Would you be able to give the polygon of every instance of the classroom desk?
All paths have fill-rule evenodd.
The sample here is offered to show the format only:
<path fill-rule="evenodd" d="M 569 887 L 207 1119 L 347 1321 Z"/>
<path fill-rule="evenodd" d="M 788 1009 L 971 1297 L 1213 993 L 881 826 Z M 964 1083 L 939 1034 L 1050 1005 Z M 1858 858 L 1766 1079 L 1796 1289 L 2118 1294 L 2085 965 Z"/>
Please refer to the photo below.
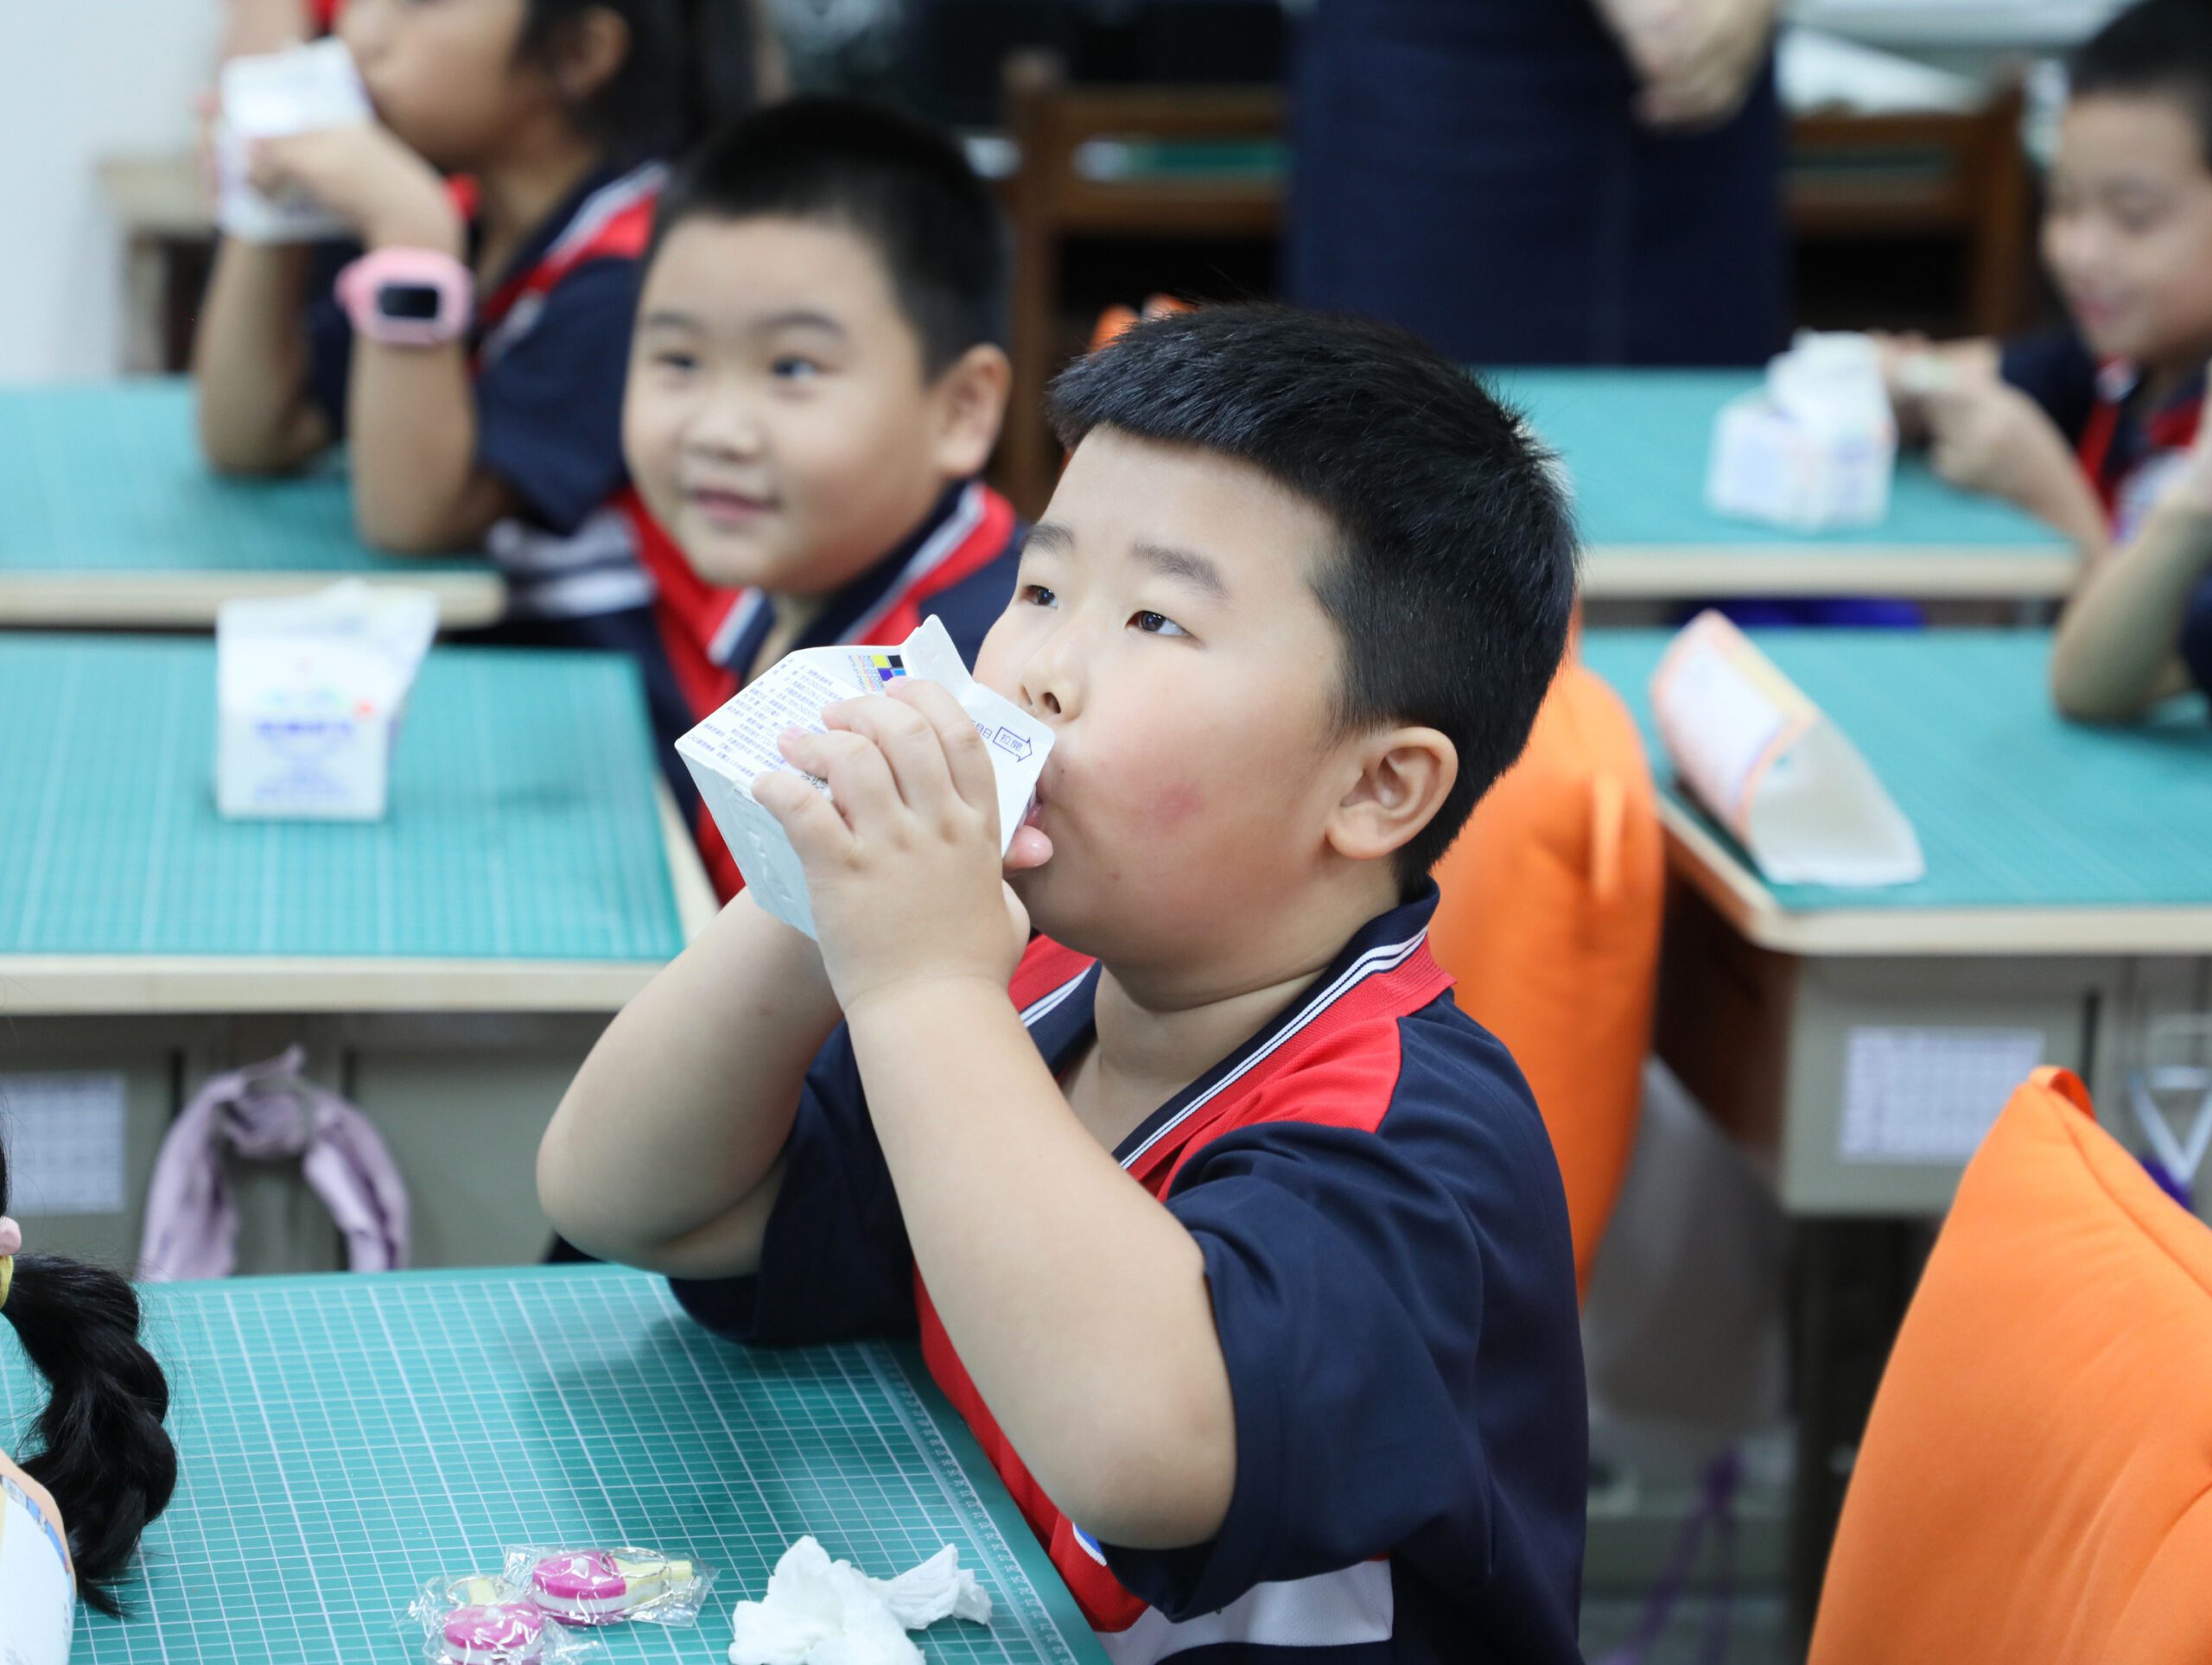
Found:
<path fill-rule="evenodd" d="M 78 627 L 207 627 L 225 599 L 308 592 L 347 576 L 425 588 L 438 597 L 442 622 L 448 630 L 495 623 L 505 608 L 505 584 L 482 559 L 395 556 L 369 551 L 355 537 L 346 478 L 334 463 L 300 477 L 270 480 L 226 480 L 210 472 L 197 448 L 188 384 L 167 378 L 51 387 L 0 387 L 0 624 Z"/>
<path fill-rule="evenodd" d="M 310 1074 L 360 1104 L 391 1142 L 413 1196 L 417 1264 L 482 1264 L 536 1260 L 547 1239 L 531 1174 L 537 1136 L 599 1029 L 713 912 L 712 893 L 660 785 L 635 670 L 613 655 L 438 647 L 426 660 L 397 742 L 390 814 L 379 823 L 224 821 L 213 803 L 215 653 L 208 639 L 0 633 L 0 1097 L 36 1102 L 39 1075 L 57 1073 L 123 1103 L 122 1202 L 40 1219 L 33 1229 L 54 1247 L 133 1260 L 145 1185 L 167 1122 L 207 1075 L 305 1045 Z M 299 1271 L 334 1264 L 335 1239 L 295 1174 L 245 1174 L 246 1269 Z"/>
<path fill-rule="evenodd" d="M 1801 1619 L 1808 1618 L 1850 1462 L 1929 1239 L 1973 1147 L 2035 1062 L 2074 1068 L 2094 1090 L 2103 1125 L 2132 1147 L 2139 1141 L 2124 1094 L 2152 1021 L 2212 1009 L 2212 728 L 2193 696 L 2141 728 L 2098 730 L 2065 724 L 2051 712 L 2045 680 L 2050 639 L 2044 632 L 1757 632 L 1753 639 L 1853 740 L 1919 832 L 1929 872 L 1913 885 L 1861 892 L 1764 882 L 1731 836 L 1676 788 L 1649 720 L 1648 681 L 1669 637 L 1662 631 L 1589 631 L 1582 656 L 1637 711 L 1658 776 L 1671 874 L 1656 1049 L 1716 1120 L 1764 1166 L 1797 1227 L 1793 1281 L 1800 1431 L 1791 1586 Z"/>
<path fill-rule="evenodd" d="M 2079 564 L 2072 547 L 2055 531 L 2005 504 L 1954 489 L 1936 477 L 1920 454 L 1900 456 L 1888 519 L 1873 529 L 1804 535 L 1712 514 L 1702 497 L 1714 416 L 1724 403 L 1760 381 L 1757 371 L 1545 370 L 1491 372 L 1484 379 L 1529 416 L 1539 435 L 1559 451 L 1571 475 L 1585 547 L 1584 596 L 1595 601 L 1670 601 L 1739 596 L 1888 596 L 1927 601 L 2014 602 L 2055 600 L 2069 593 Z"/>
<path fill-rule="evenodd" d="M 1105 1665 L 1106 1655 L 961 1420 L 930 1383 L 914 1349 L 882 1344 L 756 1351 L 723 1343 L 683 1316 L 661 1280 L 611 1268 L 271 1278 L 149 1288 L 149 1343 L 168 1370 L 181 1484 L 168 1512 L 149 1529 L 121 1623 L 80 1611 L 73 1657 L 85 1665 L 208 1660 L 232 1665 L 349 1665 L 422 1658 L 421 1633 L 401 1630 L 407 1605 L 432 1580 L 498 1566 L 503 1547 L 638 1545 L 691 1556 L 716 1574 L 695 1628 L 635 1624 L 607 1636 L 616 1661 L 719 1661 L 728 1650 L 735 1603 L 762 1596 L 769 1571 L 789 1542 L 811 1533 L 830 1554 L 885 1578 L 954 1544 L 993 1599 L 988 1629 L 947 1620 L 919 1637 L 930 1658 L 964 1665 Z M 10 1429 L 28 1426 L 35 1386 L 16 1350 L 0 1350 L 0 1414 Z"/>

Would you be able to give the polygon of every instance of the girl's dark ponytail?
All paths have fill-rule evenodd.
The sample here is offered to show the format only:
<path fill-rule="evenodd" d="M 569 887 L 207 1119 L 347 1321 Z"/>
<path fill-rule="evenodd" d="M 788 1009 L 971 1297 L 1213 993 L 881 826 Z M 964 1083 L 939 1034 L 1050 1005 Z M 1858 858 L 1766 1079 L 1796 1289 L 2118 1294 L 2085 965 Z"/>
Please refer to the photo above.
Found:
<path fill-rule="evenodd" d="M 556 54 L 564 32 L 587 11 L 602 8 L 620 16 L 629 30 L 630 48 L 620 67 L 575 115 L 578 124 L 606 144 L 617 158 L 679 156 L 715 127 L 747 111 L 760 100 L 760 10 L 768 0 L 529 0 L 519 48 L 525 56 L 548 60 Z"/>
<path fill-rule="evenodd" d="M 81 1596 L 87 1605 L 111 1616 L 120 1612 L 114 1592 L 146 1527 L 169 1502 L 176 1478 L 176 1454 L 163 1426 L 169 1395 L 161 1368 L 139 1342 L 140 1307 L 130 1283 L 111 1272 L 53 1255 L 18 1254 L 1 1318 L 11 1324 L 28 1358 L 51 1389 L 48 1403 L 36 1422 L 36 1450 L 19 1456 L 21 1467 L 50 1492 L 64 1518 Z M 8 1182 L 5 1151 L 0 1149 L 0 1215 L 6 1211 Z"/>

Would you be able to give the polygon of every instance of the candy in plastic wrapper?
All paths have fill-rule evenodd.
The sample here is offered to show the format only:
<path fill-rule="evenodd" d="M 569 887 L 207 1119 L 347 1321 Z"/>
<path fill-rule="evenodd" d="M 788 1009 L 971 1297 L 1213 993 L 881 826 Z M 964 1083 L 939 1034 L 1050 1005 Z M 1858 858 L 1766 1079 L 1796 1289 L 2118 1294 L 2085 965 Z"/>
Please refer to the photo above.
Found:
<path fill-rule="evenodd" d="M 531 1547 L 508 1550 L 505 1565 L 506 1578 L 562 1625 L 591 1627 L 641 1620 L 671 1626 L 694 1624 L 713 1579 L 712 1573 L 690 1559 L 632 1547 L 579 1549 Z"/>
<path fill-rule="evenodd" d="M 422 1627 L 425 1638 L 423 1657 L 430 1665 L 590 1665 L 604 1658 L 604 1649 L 595 1639 L 581 1636 L 551 1622 L 544 1610 L 519 1586 L 504 1575 L 468 1574 L 431 1581 L 410 1607 L 408 1616 Z"/>

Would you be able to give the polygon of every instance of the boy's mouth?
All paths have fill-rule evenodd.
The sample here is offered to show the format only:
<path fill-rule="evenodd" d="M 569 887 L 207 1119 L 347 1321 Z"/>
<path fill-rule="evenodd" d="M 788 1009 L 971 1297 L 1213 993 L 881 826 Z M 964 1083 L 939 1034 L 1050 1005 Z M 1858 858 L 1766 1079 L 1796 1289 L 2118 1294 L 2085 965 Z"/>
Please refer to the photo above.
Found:
<path fill-rule="evenodd" d="M 719 487 L 697 487 L 685 490 L 684 499 L 694 511 L 713 524 L 724 527 L 742 527 L 753 524 L 776 508 L 775 499 Z"/>

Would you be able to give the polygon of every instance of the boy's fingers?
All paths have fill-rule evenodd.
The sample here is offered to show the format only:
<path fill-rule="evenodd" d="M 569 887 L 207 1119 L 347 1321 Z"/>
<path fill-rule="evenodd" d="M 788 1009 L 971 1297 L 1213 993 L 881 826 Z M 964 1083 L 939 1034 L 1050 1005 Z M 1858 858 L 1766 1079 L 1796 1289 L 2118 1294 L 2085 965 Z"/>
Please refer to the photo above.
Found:
<path fill-rule="evenodd" d="M 795 730 L 785 734 L 779 745 L 784 756 L 799 768 L 830 785 L 832 803 L 847 824 L 858 832 L 864 823 L 878 823 L 901 809 L 897 787 L 882 753 L 871 740 L 846 731 L 818 734 Z"/>
<path fill-rule="evenodd" d="M 755 802 L 774 817 L 804 861 L 809 851 L 818 853 L 836 849 L 850 842 L 852 835 L 835 807 L 808 783 L 794 775 L 770 772 L 756 778 L 751 791 Z"/>
<path fill-rule="evenodd" d="M 956 791 L 967 804 L 995 817 L 997 787 L 991 758 L 974 723 L 950 692 L 940 684 L 911 679 L 894 685 L 893 696 L 924 717 L 938 733 Z"/>
<path fill-rule="evenodd" d="M 865 696 L 825 711 L 823 720 L 834 728 L 846 729 L 873 740 L 887 761 L 898 791 L 907 806 L 917 812 L 935 815 L 949 806 L 957 791 L 944 747 L 932 726 L 921 714 L 899 701 Z"/>

